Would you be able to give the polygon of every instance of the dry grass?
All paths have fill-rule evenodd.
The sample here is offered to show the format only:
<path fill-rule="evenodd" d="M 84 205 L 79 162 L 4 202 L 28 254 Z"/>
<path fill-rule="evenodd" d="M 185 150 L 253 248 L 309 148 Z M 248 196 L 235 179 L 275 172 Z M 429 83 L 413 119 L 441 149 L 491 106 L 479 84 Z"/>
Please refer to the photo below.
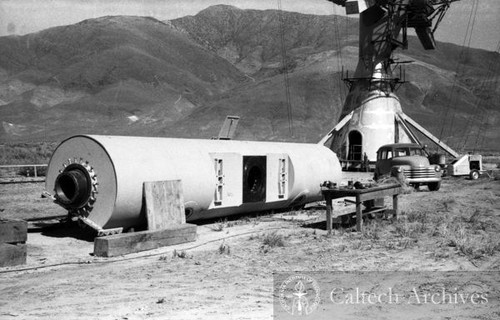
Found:
<path fill-rule="evenodd" d="M 275 232 L 268 233 L 263 236 L 262 241 L 263 246 L 267 246 L 271 248 L 276 247 L 284 247 L 285 245 L 284 236 L 278 232 L 274 231 Z"/>
<path fill-rule="evenodd" d="M 440 249 L 454 248 L 456 253 L 473 260 L 491 256 L 500 251 L 500 236 L 498 232 L 500 225 L 487 210 L 476 209 L 458 214 L 450 212 L 450 207 L 456 202 L 446 198 L 443 202 L 444 212 L 433 212 L 422 210 L 414 210 L 402 213 L 397 221 L 393 222 L 372 220 L 366 223 L 362 233 L 363 240 L 377 243 L 388 249 L 405 249 L 418 244 L 424 246 L 428 245 L 430 250 L 434 250 L 437 256 Z M 352 249 L 358 249 L 364 246 L 361 239 L 351 243 Z"/>
<path fill-rule="evenodd" d="M 180 259 L 192 258 L 192 256 L 188 254 L 185 250 L 181 250 L 181 251 L 174 250 L 172 254 L 172 258 L 182 258 Z"/>
<path fill-rule="evenodd" d="M 231 252 L 230 246 L 223 241 L 220 246 L 219 246 L 217 251 L 218 251 L 219 254 L 224 254 L 229 255 Z"/>
<path fill-rule="evenodd" d="M 280 247 L 284 247 L 286 244 L 284 238 L 285 238 L 283 234 L 278 233 L 277 231 L 273 231 L 262 235 L 260 238 L 261 238 L 261 242 L 262 244 L 260 248 L 260 252 L 265 254 L 266 253 L 271 252 L 273 248 Z"/>
<path fill-rule="evenodd" d="M 51 156 L 57 145 L 57 142 L 42 142 L 38 143 L 12 143 L 0 145 L 0 165 L 32 164 L 45 164 L 49 162 Z"/>

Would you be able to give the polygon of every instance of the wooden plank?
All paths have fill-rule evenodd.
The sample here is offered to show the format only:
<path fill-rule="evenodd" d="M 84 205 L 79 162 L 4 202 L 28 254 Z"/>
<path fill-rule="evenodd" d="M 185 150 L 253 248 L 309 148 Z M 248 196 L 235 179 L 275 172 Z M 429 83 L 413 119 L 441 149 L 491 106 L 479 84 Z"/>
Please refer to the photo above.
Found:
<path fill-rule="evenodd" d="M 397 218 L 399 214 L 399 212 L 398 197 L 399 197 L 398 194 L 394 194 L 396 195 L 393 195 L 393 205 L 394 215 L 394 219 L 398 219 Z"/>
<path fill-rule="evenodd" d="M 353 211 L 342 211 L 340 212 L 336 211 L 332 211 L 332 221 L 343 216 L 350 215 L 355 215 L 356 213 L 355 206 Z M 374 207 L 376 208 L 362 210 L 362 214 L 364 215 L 376 213 L 384 211 L 388 210 L 387 209 L 387 207 Z"/>
<path fill-rule="evenodd" d="M 412 143 L 416 143 L 420 145 L 422 145 L 422 144 L 418 138 L 409 128 L 405 122 L 401 117 L 402 116 L 397 115 L 395 119 L 396 123 L 395 127 L 398 128 L 401 126 L 406 134 L 410 137 L 410 140 L 412 140 Z M 396 141 L 394 142 L 399 143 L 399 141 Z M 399 137 L 399 132 L 398 135 Z"/>
<path fill-rule="evenodd" d="M 356 228 L 357 232 L 361 232 L 362 230 L 363 223 L 362 214 L 362 203 L 360 199 L 360 195 L 359 194 L 356 198 Z"/>
<path fill-rule="evenodd" d="M 190 224 L 182 224 L 179 225 L 160 230 L 150 230 L 131 233 L 127 233 L 96 238 L 94 242 L 94 255 L 104 257 L 109 257 L 121 255 L 154 249 L 165 246 L 194 241 L 196 240 L 196 225 Z"/>
<path fill-rule="evenodd" d="M 27 222 L 22 220 L 4 220 L 0 219 L 0 243 L 22 243 L 26 242 L 27 238 Z"/>
<path fill-rule="evenodd" d="M 360 194 L 371 194 L 376 191 L 387 190 L 398 189 L 399 191 L 400 185 L 398 184 L 389 184 L 387 185 L 383 185 L 375 187 L 363 189 L 348 189 L 344 188 L 336 189 L 322 189 L 322 193 L 325 194 L 331 194 L 332 198 L 353 197 L 354 197 Z"/>
<path fill-rule="evenodd" d="M 332 199 L 330 195 L 328 194 L 325 195 L 326 205 L 326 217 L 327 235 L 330 236 L 331 236 L 332 232 Z"/>
<path fill-rule="evenodd" d="M 404 121 L 408 122 L 411 125 L 421 133 L 436 144 L 437 145 L 454 157 L 457 158 L 459 157 L 459 154 L 456 152 L 442 141 L 433 135 L 428 131 L 404 113 L 397 113 L 398 117 Z"/>
<path fill-rule="evenodd" d="M 144 182 L 144 193 L 148 226 L 148 230 L 161 230 L 176 225 L 183 224 L 186 222 L 185 215 L 184 201 L 182 189 L 182 184 L 180 180 L 170 180 L 166 181 Z"/>
<path fill-rule="evenodd" d="M 397 188 L 393 188 L 389 189 L 374 191 L 375 192 L 365 193 L 359 194 L 360 199 L 361 201 L 372 200 L 378 198 L 382 198 L 388 196 L 392 196 L 400 193 L 400 189 L 398 186 Z"/>
<path fill-rule="evenodd" d="M 16 244 L 0 243 L 0 267 L 14 266 L 24 264 L 26 263 L 27 251 L 27 244 Z"/>

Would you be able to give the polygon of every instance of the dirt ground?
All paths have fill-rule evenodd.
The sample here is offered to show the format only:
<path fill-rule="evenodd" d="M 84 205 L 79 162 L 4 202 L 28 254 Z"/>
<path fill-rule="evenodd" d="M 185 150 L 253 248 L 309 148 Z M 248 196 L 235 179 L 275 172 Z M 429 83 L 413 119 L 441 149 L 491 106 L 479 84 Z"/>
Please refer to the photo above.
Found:
<path fill-rule="evenodd" d="M 337 227 L 331 237 L 326 237 L 324 208 L 319 203 L 297 211 L 246 216 L 198 224 L 198 239 L 194 242 L 113 258 L 92 257 L 93 241 L 86 233 L 71 225 L 56 225 L 49 228 L 35 228 L 28 235 L 28 260 L 25 266 L 0 268 L 0 319 L 280 319 L 297 318 L 280 310 L 278 287 L 273 287 L 273 275 L 300 273 L 312 274 L 321 285 L 330 284 L 341 271 L 338 283 L 352 286 L 364 279 L 379 279 L 376 286 L 393 284 L 399 288 L 412 287 L 410 274 L 423 273 L 424 285 L 446 280 L 450 272 L 464 272 L 461 279 L 486 279 L 481 283 L 488 283 L 489 302 L 480 308 L 472 304 L 449 308 L 434 305 L 414 307 L 384 304 L 338 311 L 323 297 L 314 316 L 303 316 L 304 319 L 392 319 L 397 318 L 418 319 L 500 319 L 500 180 L 484 178 L 475 181 L 446 177 L 439 192 L 429 192 L 425 187 L 400 196 L 401 215 L 398 220 L 367 219 L 363 233 L 356 232 L 349 226 Z M 59 215 L 65 213 L 48 200 L 40 198 L 43 183 L 0 185 L 0 218 L 24 218 Z M 335 205 L 336 212 L 353 210 L 352 204 L 339 199 Z"/>

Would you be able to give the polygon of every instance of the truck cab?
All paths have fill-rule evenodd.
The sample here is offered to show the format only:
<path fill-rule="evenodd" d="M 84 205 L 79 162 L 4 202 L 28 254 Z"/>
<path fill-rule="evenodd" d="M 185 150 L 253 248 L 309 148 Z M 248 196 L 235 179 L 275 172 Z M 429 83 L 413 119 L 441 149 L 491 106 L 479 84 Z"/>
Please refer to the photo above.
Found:
<path fill-rule="evenodd" d="M 405 181 L 417 189 L 421 185 L 427 185 L 430 191 L 435 191 L 439 190 L 441 183 L 441 167 L 438 165 L 431 165 L 426 153 L 419 144 L 407 144 L 397 143 L 385 145 L 379 148 L 377 152 L 377 159 L 374 176 L 376 181 L 385 176 L 391 176 L 404 177 Z"/>

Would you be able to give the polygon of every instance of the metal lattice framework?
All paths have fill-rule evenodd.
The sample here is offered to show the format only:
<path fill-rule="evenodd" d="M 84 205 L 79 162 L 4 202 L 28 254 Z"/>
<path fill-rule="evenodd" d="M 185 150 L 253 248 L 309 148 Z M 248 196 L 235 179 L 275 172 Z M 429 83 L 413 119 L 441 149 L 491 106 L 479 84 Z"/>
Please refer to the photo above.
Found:
<path fill-rule="evenodd" d="M 361 36 L 360 41 L 360 61 L 365 68 L 358 68 L 353 78 L 347 74 L 342 76 L 350 90 L 355 82 L 364 81 L 370 90 L 374 85 L 386 92 L 392 92 L 398 89 L 405 81 L 405 74 L 400 65 L 409 61 L 397 62 L 392 58 L 393 51 L 398 48 L 407 49 L 408 45 L 407 33 L 408 28 L 414 29 L 421 43 L 426 50 L 431 50 L 436 48 L 434 33 L 447 11 L 451 3 L 460 0 L 361 0 L 357 1 L 335 0 L 328 1 L 346 7 L 347 13 L 359 13 L 364 16 L 364 21 L 374 25 L 367 34 L 371 37 Z M 394 63 L 401 68 L 397 77 L 392 76 Z M 382 70 L 381 77 L 372 76 L 378 70 Z"/>

